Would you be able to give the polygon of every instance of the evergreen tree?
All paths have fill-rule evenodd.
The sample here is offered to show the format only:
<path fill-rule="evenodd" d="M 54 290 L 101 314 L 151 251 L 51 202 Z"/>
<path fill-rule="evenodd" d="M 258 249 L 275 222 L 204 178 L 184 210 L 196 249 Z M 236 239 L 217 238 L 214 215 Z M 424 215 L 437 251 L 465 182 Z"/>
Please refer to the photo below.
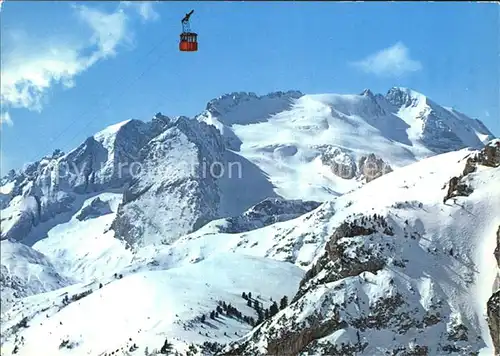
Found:
<path fill-rule="evenodd" d="M 173 346 L 166 338 L 165 342 L 160 351 L 161 354 L 168 354 L 172 352 Z"/>
<path fill-rule="evenodd" d="M 264 311 L 264 318 L 267 319 L 269 318 L 269 311 L 270 310 L 266 309 Z"/>
<path fill-rule="evenodd" d="M 250 299 L 247 299 L 247 306 L 252 307 L 252 303 Z"/>
<path fill-rule="evenodd" d="M 186 355 L 189 356 L 194 356 L 198 354 L 198 350 L 196 348 L 194 344 L 190 344 L 190 346 L 189 347 Z"/>
<path fill-rule="evenodd" d="M 215 319 L 215 312 L 213 311 L 210 312 L 210 317 L 211 319 Z"/>
<path fill-rule="evenodd" d="M 258 301 L 256 299 L 254 302 L 254 309 L 260 309 L 260 305 Z"/>
<path fill-rule="evenodd" d="M 250 291 L 248 294 L 248 298 L 251 299 L 252 298 L 252 294 Z"/>
<path fill-rule="evenodd" d="M 248 299 L 248 297 L 244 291 L 242 294 L 242 298 L 246 300 Z"/>
<path fill-rule="evenodd" d="M 269 312 L 271 317 L 275 315 L 279 312 L 279 310 L 278 306 L 276 302 L 273 302 L 273 303 L 270 308 Z"/>
<path fill-rule="evenodd" d="M 263 322 L 264 320 L 264 316 L 261 309 L 258 309 L 258 317 L 257 324 L 259 324 Z"/>
<path fill-rule="evenodd" d="M 287 307 L 288 305 L 288 299 L 286 295 L 280 300 L 280 308 L 281 310 Z"/>
<path fill-rule="evenodd" d="M 201 322 L 204 323 L 206 319 L 205 315 L 203 313 L 201 317 Z"/>

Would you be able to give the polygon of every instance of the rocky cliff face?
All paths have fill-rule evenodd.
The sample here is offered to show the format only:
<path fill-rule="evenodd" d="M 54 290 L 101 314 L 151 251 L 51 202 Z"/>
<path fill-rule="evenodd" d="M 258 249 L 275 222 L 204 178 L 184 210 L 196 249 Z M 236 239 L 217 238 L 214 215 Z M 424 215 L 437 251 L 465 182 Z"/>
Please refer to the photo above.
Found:
<path fill-rule="evenodd" d="M 296 200 L 287 200 L 278 198 L 267 198 L 253 206 L 242 214 L 238 216 L 215 220 L 206 225 L 206 229 L 211 232 L 232 233 L 239 233 L 254 230 L 280 222 L 287 221 L 296 218 L 313 210 L 320 206 L 320 202 Z"/>
<path fill-rule="evenodd" d="M 110 127 L 89 138 L 77 148 L 67 154 L 57 151 L 51 156 L 27 165 L 11 179 L 13 186 L 7 201 L 3 204 L 8 206 L 2 211 L 2 224 L 1 239 L 22 240 L 28 236 L 34 226 L 53 218 L 58 214 L 75 211 L 79 208 L 78 204 L 81 197 L 106 190 L 120 189 L 131 177 L 129 166 L 136 158 L 140 150 L 153 134 L 149 124 L 136 120 L 130 120 Z"/>
<path fill-rule="evenodd" d="M 468 146 L 476 148 L 481 148 L 483 144 L 493 139 L 494 137 L 479 120 L 472 120 L 463 114 L 452 109 L 443 107 L 421 94 L 406 88 L 402 88 L 394 87 L 389 90 L 385 97 L 387 101 L 397 108 L 404 118 L 407 114 L 414 116 L 416 120 L 411 125 L 418 131 L 418 140 L 428 148 L 434 152 L 439 153 L 446 152 L 451 146 L 455 150 Z M 477 133 L 484 135 L 484 139 L 480 140 Z"/>
<path fill-rule="evenodd" d="M 74 150 L 67 154 L 57 152 L 52 156 L 26 166 L 21 172 L 5 178 L 2 183 L 13 186 L 8 194 L 2 194 L 2 239 L 26 240 L 34 227 L 64 213 L 69 217 L 81 208 L 83 201 L 101 192 L 123 192 L 123 200 L 118 209 L 117 215 L 110 227 L 115 233 L 115 237 L 124 240 L 131 246 L 172 241 L 184 234 L 194 231 L 213 219 L 239 214 L 265 198 L 275 196 L 270 182 L 258 168 L 240 156 L 227 151 L 224 141 L 218 130 L 204 122 L 182 117 L 171 119 L 159 113 L 148 123 L 132 120 L 111 126 L 91 137 Z M 110 213 L 110 209 L 95 201 L 76 217 L 80 221 Z M 258 189 L 245 195 L 245 190 Z"/>
<path fill-rule="evenodd" d="M 203 123 L 181 117 L 175 121 L 160 134 L 148 143 L 140 153 L 138 161 L 139 170 L 124 193 L 123 201 L 119 208 L 118 213 L 111 227 L 119 238 L 124 238 L 130 245 L 145 244 L 166 239 L 172 239 L 197 229 L 218 216 L 218 208 L 220 200 L 220 191 L 216 181 L 218 173 L 213 175 L 207 170 L 216 162 L 222 162 L 225 148 L 216 129 Z"/>
<path fill-rule="evenodd" d="M 351 179 L 355 178 L 358 173 L 358 168 L 354 159 L 350 153 L 340 148 L 336 147 L 329 146 L 322 154 L 320 158 L 323 165 L 329 166 L 332 172 L 337 176 L 346 179 Z"/>
<path fill-rule="evenodd" d="M 471 341 L 480 339 L 480 334 L 454 313 L 438 286 L 431 283 L 425 297 L 423 290 L 408 284 L 404 276 L 408 272 L 410 257 L 404 251 L 421 238 L 418 232 L 406 226 L 405 237 L 394 233 L 402 228 L 391 224 L 391 218 L 375 215 L 371 216 L 361 215 L 349 219 L 337 228 L 325 248 L 325 252 L 308 272 L 290 306 L 260 325 L 246 338 L 227 347 L 222 354 L 229 355 L 262 355 L 266 354 L 289 355 L 321 354 L 334 355 L 373 355 L 383 350 L 387 354 L 420 355 L 449 354 L 470 354 L 478 346 L 472 346 Z M 429 298 L 424 304 L 421 298 Z"/>
<path fill-rule="evenodd" d="M 498 290 L 494 292 L 490 299 L 488 300 L 487 307 L 488 323 L 495 351 L 495 355 L 500 355 L 500 275 L 497 275 L 497 283 Z M 497 240 L 496 248 L 494 252 L 498 267 L 500 270 L 500 225 L 496 234 L 496 242 Z"/>
<path fill-rule="evenodd" d="M 338 177 L 345 179 L 352 179 L 356 178 L 365 182 L 369 182 L 379 177 L 392 171 L 392 167 L 386 162 L 372 153 L 360 156 L 358 163 L 356 163 L 355 157 L 352 153 L 345 149 L 331 146 L 321 148 L 324 150 L 320 157 L 322 164 L 330 168 L 331 172 Z"/>
<path fill-rule="evenodd" d="M 491 335 L 495 351 L 495 355 L 500 355 L 500 290 L 499 290 L 493 294 L 489 300 L 487 306 L 487 313 L 489 320 L 490 333 Z"/>

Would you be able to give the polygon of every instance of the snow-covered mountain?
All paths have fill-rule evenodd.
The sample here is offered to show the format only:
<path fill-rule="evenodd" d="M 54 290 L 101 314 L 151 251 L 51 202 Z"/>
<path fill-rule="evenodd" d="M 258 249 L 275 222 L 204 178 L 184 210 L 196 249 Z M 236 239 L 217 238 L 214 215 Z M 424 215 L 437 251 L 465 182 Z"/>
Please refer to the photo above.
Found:
<path fill-rule="evenodd" d="M 364 355 L 401 354 L 413 355 L 476 354 L 481 350 L 486 355 L 493 355 L 492 340 L 500 314 L 496 308 L 496 320 L 490 315 L 490 329 L 486 319 L 486 306 L 493 292 L 500 288 L 500 266 L 493 252 L 500 244 L 500 146 L 497 145 L 494 166 L 484 165 L 487 160 L 475 159 L 477 153 L 459 151 L 434 157 L 401 169 L 336 200 L 335 205 L 346 205 L 333 218 L 335 227 L 327 239 L 322 252 L 308 271 L 290 305 L 265 322 L 246 336 L 227 347 L 224 353 L 228 355 L 295 354 Z"/>
<path fill-rule="evenodd" d="M 304 95 L 298 91 L 280 92 L 260 96 L 250 93 L 231 93 L 208 102 L 206 110 L 192 119 L 184 117 L 170 118 L 158 113 L 149 123 L 131 119 L 104 129 L 67 154 L 59 151 L 1 179 L 1 222 L 2 354 L 39 355 L 117 355 L 153 353 L 168 339 L 180 354 L 256 354 L 268 353 L 351 354 L 376 355 L 399 351 L 408 354 L 437 355 L 445 351 L 460 354 L 492 349 L 495 338 L 489 335 L 491 320 L 500 320 L 498 297 L 492 296 L 497 270 L 494 251 L 500 227 L 499 141 L 481 123 L 406 88 L 392 88 L 385 96 L 365 91 L 359 95 Z"/>
<path fill-rule="evenodd" d="M 332 195 L 338 195 L 359 187 L 360 183 L 356 177 L 377 176 L 379 172 L 411 163 L 425 157 L 466 147 L 478 148 L 494 137 L 480 121 L 471 119 L 455 110 L 442 107 L 421 94 L 407 88 L 391 88 L 385 96 L 366 90 L 359 95 L 340 95 L 336 94 L 304 95 L 296 91 L 275 93 L 259 97 L 252 93 L 231 93 L 211 101 L 204 112 L 197 116 L 197 120 L 206 122 L 218 128 L 228 147 L 246 157 L 270 175 L 271 182 L 277 187 L 276 192 L 287 199 L 308 199 L 323 201 L 330 199 Z M 374 154 L 370 161 L 374 163 L 363 166 L 359 160 Z"/>
<path fill-rule="evenodd" d="M 334 199 L 297 218 L 242 233 L 194 232 L 168 245 L 143 247 L 135 256 L 128 256 L 124 245 L 92 247 L 102 253 L 80 258 L 77 263 L 87 263 L 86 269 L 102 270 L 111 271 L 93 280 L 19 300 L 3 313 L 2 346 L 8 353 L 15 349 L 17 355 L 100 355 L 107 354 L 130 355 L 161 350 L 166 340 L 182 355 L 209 354 L 307 354 L 376 355 L 398 352 L 427 355 L 483 353 L 491 356 L 493 344 L 490 328 L 499 308 L 485 309 L 494 289 L 499 287 L 499 270 L 493 250 L 497 249 L 500 224 L 500 146 L 494 141 L 482 152 L 467 149 L 435 156 L 405 167 L 372 181 L 355 191 Z M 113 256 L 127 260 L 126 266 L 113 271 L 104 265 Z"/>
<path fill-rule="evenodd" d="M 171 240 L 197 229 L 213 219 L 239 215 L 251 206 L 268 197 L 323 201 L 357 188 L 368 181 L 394 169 L 435 154 L 465 147 L 479 148 L 494 136 L 481 123 L 453 110 L 442 107 L 423 95 L 405 88 L 392 88 L 385 96 L 366 90 L 361 95 L 304 95 L 298 91 L 280 92 L 260 96 L 250 93 L 236 93 L 224 95 L 209 102 L 205 110 L 193 120 L 183 117 L 171 119 L 158 113 L 150 122 L 130 120 L 111 126 L 89 138 L 67 155 L 57 151 L 51 156 L 28 165 L 19 173 L 14 172 L 2 179 L 1 195 L 2 219 L 1 238 L 33 242 L 46 235 L 50 228 L 61 221 L 67 221 L 82 205 L 84 200 L 100 192 L 120 191 L 125 194 L 112 229 L 130 245 Z M 47 227 L 33 228 L 48 222 Z"/>

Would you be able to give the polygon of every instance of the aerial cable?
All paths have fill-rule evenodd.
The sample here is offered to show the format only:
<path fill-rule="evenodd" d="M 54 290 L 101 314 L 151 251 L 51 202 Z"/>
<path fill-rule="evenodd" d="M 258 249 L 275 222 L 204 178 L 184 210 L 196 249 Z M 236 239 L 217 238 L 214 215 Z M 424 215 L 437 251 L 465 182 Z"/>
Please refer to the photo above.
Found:
<path fill-rule="evenodd" d="M 168 51 L 166 50 L 165 50 L 162 55 L 157 58 L 156 61 L 151 64 L 144 70 L 128 85 L 121 91 L 119 92 L 118 96 L 122 96 L 126 90 L 127 91 L 134 84 L 139 80 L 149 71 L 162 59 L 167 55 Z M 87 121 L 87 123 L 82 129 L 78 130 L 69 141 L 69 144 L 74 139 L 83 131 L 90 126 L 90 125 L 99 115 L 96 114 L 94 117 Z M 107 109 L 111 106 L 111 102 L 108 102 L 108 105 L 103 109 Z"/>
<path fill-rule="evenodd" d="M 66 133 L 76 122 L 81 121 L 82 118 L 93 110 L 95 111 L 103 102 L 108 101 L 110 96 L 108 94 L 107 98 L 101 100 L 94 105 L 89 105 L 87 110 L 79 115 L 73 120 L 60 132 L 43 148 L 42 152 L 48 150 L 50 146 L 54 146 L 62 135 Z M 151 47 L 149 51 L 143 56 L 135 61 L 134 67 L 141 62 L 151 55 L 159 46 L 165 43 L 169 36 L 165 35 L 161 40 Z M 119 80 L 115 85 L 121 85 L 124 81 L 126 76 L 121 76 Z M 125 88 L 128 88 L 138 80 L 137 76 L 132 82 L 125 86 Z M 105 94 L 106 90 L 102 90 L 99 95 L 100 99 Z M 77 131 L 77 136 L 82 130 L 84 129 Z M 120 94 L 123 94 L 123 89 L 122 91 Z M 86 124 L 85 128 L 89 126 Z"/>

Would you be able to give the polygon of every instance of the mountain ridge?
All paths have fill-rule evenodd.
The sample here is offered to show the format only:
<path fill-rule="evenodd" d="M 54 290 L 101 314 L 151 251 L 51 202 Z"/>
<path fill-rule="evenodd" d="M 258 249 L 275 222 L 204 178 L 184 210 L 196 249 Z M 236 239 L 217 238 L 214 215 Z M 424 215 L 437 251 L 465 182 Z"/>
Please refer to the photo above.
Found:
<path fill-rule="evenodd" d="M 325 202 L 313 210 L 295 218 L 245 232 L 225 233 L 198 230 L 169 244 L 142 248 L 114 270 L 108 265 L 116 263 L 110 257 L 131 252 L 118 245 L 107 251 L 94 245 L 117 239 L 101 236 L 89 245 L 85 232 L 69 231 L 67 236 L 54 234 L 32 246 L 47 256 L 58 256 L 60 263 L 64 251 L 81 252 L 78 262 L 85 271 L 103 269 L 106 273 L 59 290 L 24 298 L 3 313 L 2 347 L 8 351 L 17 347 L 17 355 L 29 355 L 35 351 L 42 355 L 112 353 L 126 355 L 134 351 L 156 354 L 167 339 L 178 354 L 229 355 L 237 354 L 260 355 L 272 353 L 362 355 L 396 352 L 430 355 L 443 353 L 455 355 L 484 350 L 483 356 L 491 354 L 492 341 L 484 314 L 487 302 L 492 306 L 491 290 L 499 271 L 494 255 L 496 235 L 500 226 L 497 183 L 500 179 L 500 140 L 494 140 L 480 151 L 464 149 L 434 156 L 386 174 L 351 192 Z M 243 291 L 269 311 L 274 302 L 286 295 L 289 303 L 254 326 L 244 316 L 258 320 L 258 311 L 243 298 Z M 104 224 L 112 218 L 107 215 L 86 220 L 87 224 Z M 225 301 L 244 314 L 240 317 L 222 308 Z M 113 329 L 113 336 L 103 341 L 102 334 Z M 78 240 L 82 243 L 65 249 L 61 242 L 69 246 Z M 495 310 L 493 306 L 488 309 L 493 316 Z M 108 205 L 116 210 L 117 202 Z"/>
<path fill-rule="evenodd" d="M 93 135 L 67 154 L 58 151 L 26 166 L 23 170 L 12 172 L 2 179 L 0 206 L 3 210 L 1 239 L 30 235 L 33 228 L 58 216 L 78 209 L 85 195 L 116 189 L 123 191 L 123 203 L 117 218 L 112 227 L 120 235 L 134 244 L 145 232 L 146 221 L 144 217 L 152 205 L 146 199 L 170 184 L 165 197 L 179 193 L 179 172 L 183 172 L 185 190 L 198 189 L 190 199 L 198 199 L 201 205 L 197 208 L 185 206 L 172 213 L 172 229 L 183 226 L 169 238 L 174 238 L 198 228 L 211 220 L 239 214 L 267 197 L 279 196 L 286 199 L 324 201 L 359 187 L 365 182 L 424 157 L 465 147 L 478 148 L 493 136 L 484 126 L 462 114 L 442 108 L 421 94 L 410 89 L 393 87 L 384 95 L 374 94 L 368 89 L 357 95 L 325 94 L 307 95 L 295 90 L 275 92 L 260 96 L 254 93 L 236 92 L 223 95 L 208 102 L 205 111 L 193 118 L 182 117 L 170 118 L 159 113 L 149 122 L 131 119 L 108 127 Z M 160 219 L 152 224 L 148 234 L 161 235 L 164 230 L 154 227 L 165 223 Z M 177 158 L 165 156 L 171 153 L 173 140 L 178 140 Z M 130 223 L 132 217 L 142 219 L 141 227 L 135 230 Z M 217 165 L 223 176 L 214 180 L 212 170 Z M 237 179 L 228 177 L 235 165 L 239 170 Z M 256 191 L 257 195 L 243 194 L 241 187 Z M 225 191 L 241 192 L 236 198 Z M 360 138 L 366 135 L 372 137 L 369 143 Z M 128 205 L 131 210 L 129 218 L 124 216 Z M 190 157 L 190 163 L 179 158 L 184 155 Z M 179 226 L 177 217 L 181 215 L 185 216 Z M 174 199 L 185 199 L 183 193 Z M 161 237 L 151 239 L 159 243 Z M 155 183 L 158 187 L 148 192 Z"/>

